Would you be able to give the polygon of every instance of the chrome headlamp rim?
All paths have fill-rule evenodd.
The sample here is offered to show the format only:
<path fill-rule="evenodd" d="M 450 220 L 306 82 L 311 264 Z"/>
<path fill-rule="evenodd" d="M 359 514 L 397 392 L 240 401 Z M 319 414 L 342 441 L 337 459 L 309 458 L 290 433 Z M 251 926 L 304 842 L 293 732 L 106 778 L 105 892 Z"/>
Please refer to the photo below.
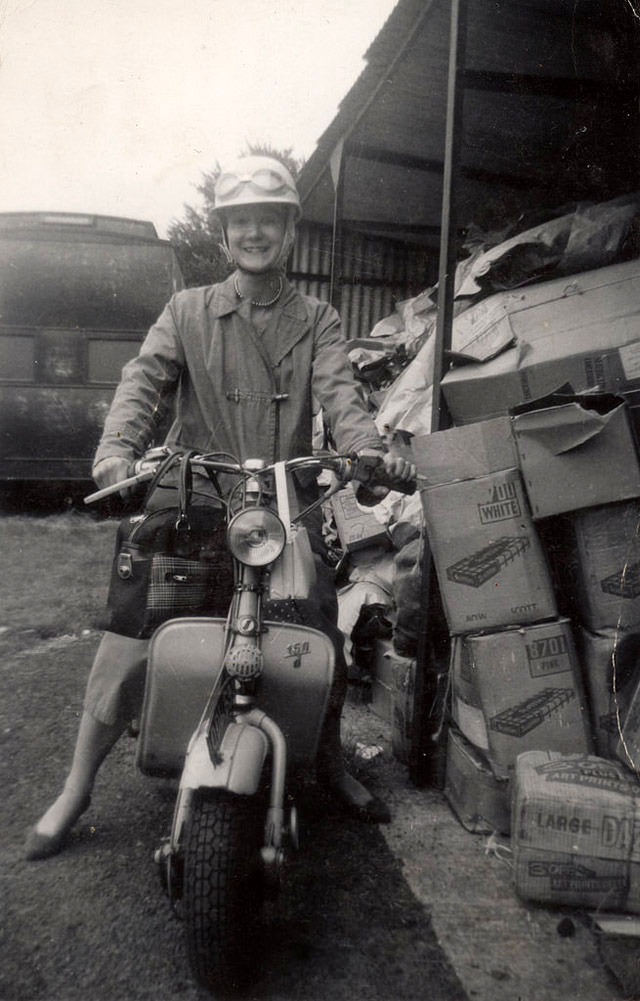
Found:
<path fill-rule="evenodd" d="M 230 550 L 235 559 L 247 566 L 265 566 L 277 559 L 283 551 L 286 540 L 286 533 L 284 525 L 276 513 L 264 507 L 249 507 L 238 512 L 229 522 L 227 530 L 227 539 Z"/>

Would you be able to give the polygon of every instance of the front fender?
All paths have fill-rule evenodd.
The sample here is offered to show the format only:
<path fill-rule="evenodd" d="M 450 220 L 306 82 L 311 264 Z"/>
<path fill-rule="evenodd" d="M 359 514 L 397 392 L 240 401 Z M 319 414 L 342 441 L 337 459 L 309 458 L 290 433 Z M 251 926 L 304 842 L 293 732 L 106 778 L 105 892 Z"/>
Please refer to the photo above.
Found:
<path fill-rule="evenodd" d="M 189 745 L 180 782 L 180 790 L 192 790 L 200 788 L 219 788 L 243 795 L 254 795 L 257 791 L 269 746 L 267 736 L 256 727 L 249 724 L 230 722 L 221 742 L 218 762 L 212 762 L 204 731 L 196 731 Z"/>

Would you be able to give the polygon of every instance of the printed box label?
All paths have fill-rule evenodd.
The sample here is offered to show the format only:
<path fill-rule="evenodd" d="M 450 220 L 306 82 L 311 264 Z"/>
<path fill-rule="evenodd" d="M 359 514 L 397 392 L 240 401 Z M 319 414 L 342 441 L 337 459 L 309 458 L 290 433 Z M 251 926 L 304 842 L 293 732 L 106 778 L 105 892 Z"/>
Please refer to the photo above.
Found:
<path fill-rule="evenodd" d="M 526 651 L 529 664 L 529 671 L 532 678 L 541 677 L 564 672 L 569 670 L 567 639 L 562 633 L 556 635 L 538 638 L 526 644 Z"/>
<path fill-rule="evenodd" d="M 515 482 L 495 483 L 490 501 L 478 504 L 479 521 L 483 526 L 515 518 L 520 518 L 522 514 L 520 502 Z"/>

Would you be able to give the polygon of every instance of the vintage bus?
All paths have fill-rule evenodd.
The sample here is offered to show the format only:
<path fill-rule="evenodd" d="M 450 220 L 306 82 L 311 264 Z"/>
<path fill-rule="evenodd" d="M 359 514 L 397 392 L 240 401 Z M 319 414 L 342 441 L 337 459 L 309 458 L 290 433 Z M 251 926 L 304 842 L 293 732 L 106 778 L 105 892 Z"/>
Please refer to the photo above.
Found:
<path fill-rule="evenodd" d="M 151 222 L 89 214 L 28 212 L 0 214 L 0 485 L 42 480 L 83 481 L 90 479 L 91 462 L 106 414 L 124 364 L 137 352 L 139 343 L 173 292 L 184 286 L 175 253 L 169 242 L 160 238 Z"/>

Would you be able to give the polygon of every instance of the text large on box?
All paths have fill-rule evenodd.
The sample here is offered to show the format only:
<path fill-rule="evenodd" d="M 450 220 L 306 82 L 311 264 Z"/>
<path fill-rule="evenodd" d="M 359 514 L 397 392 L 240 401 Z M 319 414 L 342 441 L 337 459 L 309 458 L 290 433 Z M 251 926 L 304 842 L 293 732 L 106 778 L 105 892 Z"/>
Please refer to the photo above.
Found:
<path fill-rule="evenodd" d="M 513 794 L 512 840 L 516 891 L 524 898 L 566 905 L 638 912 L 640 908 L 640 818 L 637 779 L 620 764 L 593 756 L 576 754 L 563 755 L 532 750 L 518 758 Z"/>

